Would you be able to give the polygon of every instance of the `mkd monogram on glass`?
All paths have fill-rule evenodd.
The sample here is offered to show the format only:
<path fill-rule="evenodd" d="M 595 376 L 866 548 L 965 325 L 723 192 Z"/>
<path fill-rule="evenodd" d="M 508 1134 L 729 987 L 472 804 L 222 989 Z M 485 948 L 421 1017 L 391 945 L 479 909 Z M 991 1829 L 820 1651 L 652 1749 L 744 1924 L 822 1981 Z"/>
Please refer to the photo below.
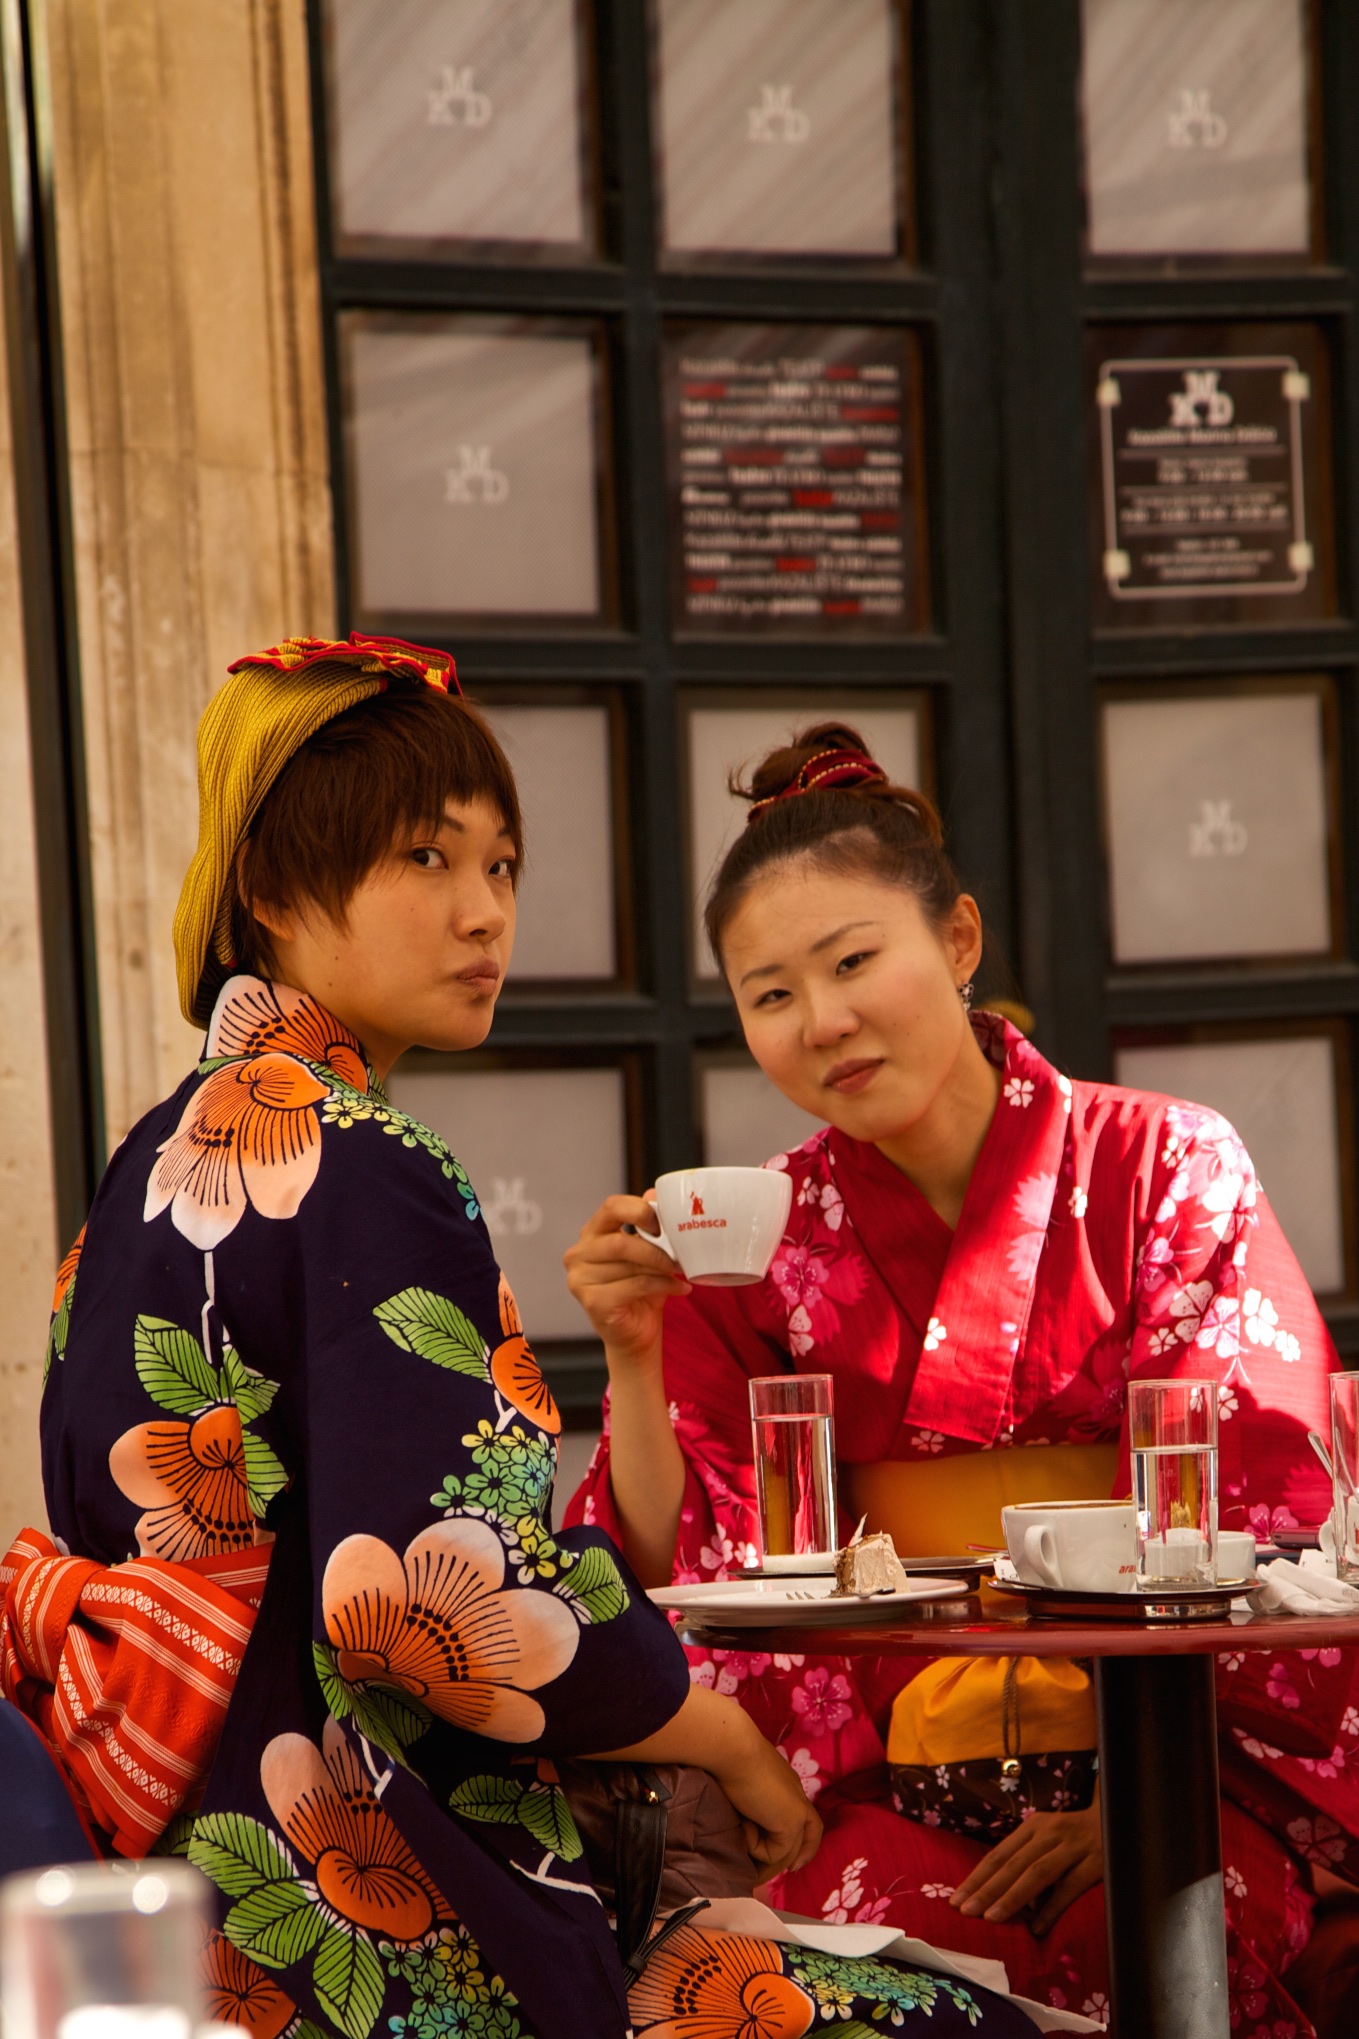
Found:
<path fill-rule="evenodd" d="M 463 506 L 473 505 L 500 506 L 508 500 L 510 492 L 509 479 L 504 472 L 491 466 L 492 447 L 461 444 L 458 449 L 460 465 L 445 469 L 446 486 L 445 503 Z"/>
<path fill-rule="evenodd" d="M 793 85 L 766 85 L 761 86 L 761 102 L 759 106 L 747 109 L 747 140 L 759 144 L 801 144 L 809 138 L 811 122 L 806 112 L 793 105 Z"/>
<path fill-rule="evenodd" d="M 431 126 L 451 127 L 461 125 L 475 129 L 487 126 L 493 117 L 492 102 L 486 93 L 475 88 L 473 68 L 444 65 L 440 71 L 440 82 L 436 87 L 427 91 L 427 124 Z"/>
<path fill-rule="evenodd" d="M 540 1230 L 544 1214 L 541 1206 L 527 1196 L 526 1178 L 517 1177 L 512 1179 L 492 1178 L 492 1198 L 483 1201 L 483 1211 L 488 1229 L 494 1237 L 513 1233 L 521 1237 L 531 1236 Z"/>
<path fill-rule="evenodd" d="M 1249 835 L 1246 826 L 1232 816 L 1230 800 L 1214 801 L 1205 799 L 1200 802 L 1200 819 L 1189 824 L 1189 853 L 1192 858 L 1232 857 L 1242 855 L 1248 847 Z"/>

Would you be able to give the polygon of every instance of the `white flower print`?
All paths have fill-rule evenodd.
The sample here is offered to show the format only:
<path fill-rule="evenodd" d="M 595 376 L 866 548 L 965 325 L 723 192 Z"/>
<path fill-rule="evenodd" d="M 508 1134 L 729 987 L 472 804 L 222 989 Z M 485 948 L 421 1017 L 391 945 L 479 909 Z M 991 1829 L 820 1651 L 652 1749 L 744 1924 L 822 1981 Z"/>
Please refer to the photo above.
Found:
<path fill-rule="evenodd" d="M 1034 1084 L 1030 1079 L 1013 1077 L 1004 1084 L 1003 1093 L 1004 1100 L 1015 1107 L 1028 1108 L 1032 1101 L 1034 1093 Z"/>
<path fill-rule="evenodd" d="M 1202 1317 L 1212 1298 L 1213 1291 L 1211 1281 L 1203 1280 L 1187 1284 L 1176 1292 L 1170 1303 L 1170 1313 L 1174 1318 L 1192 1320 L 1195 1325 Z M 1180 1332 L 1181 1337 L 1192 1336 L 1192 1332 Z"/>
<path fill-rule="evenodd" d="M 1233 1359 L 1239 1351 L 1238 1326 L 1240 1307 L 1234 1298 L 1217 1296 L 1208 1307 L 1195 1340 L 1197 1347 L 1213 1352 L 1220 1359 Z"/>
<path fill-rule="evenodd" d="M 945 1439 L 943 1433 L 929 1430 L 916 1430 L 911 1435 L 912 1448 L 920 1452 L 930 1454 L 938 1454 L 942 1449 Z"/>
<path fill-rule="evenodd" d="M 1247 1289 L 1243 1302 L 1243 1312 L 1246 1334 L 1251 1343 L 1268 1348 L 1274 1345 L 1278 1320 L 1277 1312 L 1269 1299 L 1257 1289 Z"/>
<path fill-rule="evenodd" d="M 1297 1337 L 1292 1334 L 1281 1331 L 1276 1334 L 1275 1349 L 1279 1358 L 1286 1363 L 1293 1364 L 1301 1358 L 1301 1345 Z"/>
<path fill-rule="evenodd" d="M 1168 1327 L 1159 1330 L 1152 1334 L 1149 1343 L 1151 1353 L 1156 1356 L 1162 1355 L 1180 1344 L 1180 1327 Z"/>
<path fill-rule="evenodd" d="M 1107 1997 L 1101 1992 L 1096 1991 L 1082 2005 L 1082 2013 L 1107 2027 L 1110 2007 Z"/>
<path fill-rule="evenodd" d="M 1351 1706 L 1346 1708 L 1341 1724 L 1342 1732 L 1352 1735 L 1359 1735 L 1359 1710 Z"/>
<path fill-rule="evenodd" d="M 1058 1072 L 1056 1079 L 1059 1090 L 1063 1096 L 1064 1109 L 1067 1114 L 1071 1113 L 1073 1092 L 1070 1079 Z"/>
<path fill-rule="evenodd" d="M 773 1659 L 774 1666 L 777 1670 L 786 1671 L 795 1668 L 799 1668 L 806 1662 L 803 1654 L 776 1654 Z"/>
<path fill-rule="evenodd" d="M 1225 1654 L 1219 1660 L 1226 1671 L 1230 1673 L 1239 1670 L 1244 1660 L 1244 1652 L 1237 1651 Z"/>
<path fill-rule="evenodd" d="M 1239 1404 L 1234 1389 L 1225 1384 L 1220 1384 L 1218 1390 L 1219 1412 L 1220 1420 L 1227 1421 L 1239 1411 Z"/>
<path fill-rule="evenodd" d="M 740 1570 L 754 1569 L 759 1563 L 759 1553 L 755 1544 L 749 1541 L 735 1543 L 733 1550 L 733 1561 Z"/>
<path fill-rule="evenodd" d="M 813 1802 L 824 1783 L 819 1765 L 808 1749 L 802 1747 L 789 1756 L 786 1750 L 781 1750 L 800 1779 L 807 1798 Z"/>
<path fill-rule="evenodd" d="M 805 1305 L 799 1304 L 791 1313 L 788 1320 L 789 1346 L 792 1356 L 798 1358 L 806 1356 L 814 1347 L 815 1339 L 812 1333 L 810 1315 Z"/>
<path fill-rule="evenodd" d="M 1224 1882 L 1227 1890 L 1233 1897 L 1244 1898 L 1247 1894 L 1247 1884 L 1240 1872 L 1233 1865 L 1227 1865 L 1224 1870 Z"/>
<path fill-rule="evenodd" d="M 953 1895 L 956 1887 L 935 1882 L 930 1882 L 919 1887 L 919 1893 L 928 1898 L 946 1900 Z"/>
<path fill-rule="evenodd" d="M 947 1329 L 937 1317 L 930 1316 L 923 1345 L 926 1352 L 935 1351 L 948 1338 Z"/>
<path fill-rule="evenodd" d="M 1088 1195 L 1086 1190 L 1078 1185 L 1071 1190 L 1069 1200 L 1069 1210 L 1072 1217 L 1078 1220 L 1085 1216 L 1088 1208 Z"/>

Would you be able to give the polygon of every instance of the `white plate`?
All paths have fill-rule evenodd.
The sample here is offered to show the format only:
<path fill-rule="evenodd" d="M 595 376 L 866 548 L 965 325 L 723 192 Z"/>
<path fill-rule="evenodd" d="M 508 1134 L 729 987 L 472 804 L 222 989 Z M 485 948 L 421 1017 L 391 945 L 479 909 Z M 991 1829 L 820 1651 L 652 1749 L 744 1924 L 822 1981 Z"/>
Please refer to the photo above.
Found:
<path fill-rule="evenodd" d="M 681 1611 L 693 1621 L 716 1626 L 747 1627 L 794 1625 L 833 1626 L 888 1619 L 913 1604 L 966 1597 L 967 1586 L 958 1580 L 918 1578 L 905 1590 L 860 1597 L 836 1596 L 831 1578 L 809 1576 L 785 1583 L 775 1580 L 709 1582 L 650 1589 L 648 1597 L 661 1608 Z"/>

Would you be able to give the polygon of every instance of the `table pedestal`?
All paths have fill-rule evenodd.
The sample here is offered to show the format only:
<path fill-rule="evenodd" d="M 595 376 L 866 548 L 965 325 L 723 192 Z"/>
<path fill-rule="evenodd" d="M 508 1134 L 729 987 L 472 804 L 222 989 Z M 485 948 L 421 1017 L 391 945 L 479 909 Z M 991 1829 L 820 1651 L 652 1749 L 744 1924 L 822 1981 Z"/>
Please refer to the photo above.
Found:
<path fill-rule="evenodd" d="M 1229 2029 L 1213 1656 L 1102 1656 L 1096 1663 L 1105 1890 L 1114 2039 L 1228 2039 Z"/>

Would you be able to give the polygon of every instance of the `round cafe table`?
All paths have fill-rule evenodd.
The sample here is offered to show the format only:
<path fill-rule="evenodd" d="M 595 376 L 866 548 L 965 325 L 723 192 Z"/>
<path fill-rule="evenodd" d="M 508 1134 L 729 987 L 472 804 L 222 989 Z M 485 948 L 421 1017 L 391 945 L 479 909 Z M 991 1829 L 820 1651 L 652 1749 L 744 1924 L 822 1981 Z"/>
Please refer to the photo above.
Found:
<path fill-rule="evenodd" d="M 986 1592 L 958 1600 L 923 1604 L 906 1619 L 839 1627 L 722 1628 L 680 1621 L 679 1637 L 693 1645 L 748 1650 L 757 1636 L 760 1650 L 842 1656 L 1048 1655 L 1095 1659 L 1112 2031 L 1116 2039 L 1229 2039 L 1229 2024 L 1213 1657 L 1228 1650 L 1344 1647 L 1359 1644 L 1359 1622 L 1352 1618 L 1318 1618 L 1233 1612 L 1208 1620 L 1151 1622 L 1037 1617 L 1017 1602 Z"/>

